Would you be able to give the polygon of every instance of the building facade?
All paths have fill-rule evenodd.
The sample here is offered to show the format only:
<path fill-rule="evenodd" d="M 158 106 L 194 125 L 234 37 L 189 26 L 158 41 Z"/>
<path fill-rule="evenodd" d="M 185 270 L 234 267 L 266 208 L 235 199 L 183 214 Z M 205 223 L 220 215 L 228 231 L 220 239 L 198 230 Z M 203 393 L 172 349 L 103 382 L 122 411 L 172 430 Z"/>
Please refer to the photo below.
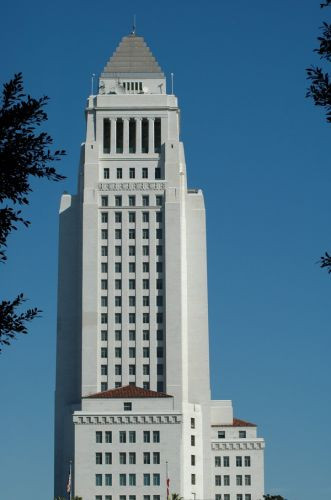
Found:
<path fill-rule="evenodd" d="M 133 32 L 122 40 L 101 74 L 98 93 L 88 98 L 86 110 L 86 139 L 81 148 L 78 188 L 77 195 L 64 194 L 61 199 L 60 219 L 57 360 L 55 427 L 55 495 L 65 495 L 69 464 L 72 460 L 72 492 L 86 500 L 165 500 L 168 493 L 179 493 L 184 499 L 215 500 L 261 500 L 263 493 L 263 439 L 256 437 L 256 426 L 234 418 L 231 401 L 212 401 L 210 393 L 205 214 L 203 195 L 200 190 L 188 189 L 183 145 L 180 141 L 180 124 L 177 98 L 167 91 L 165 76 L 143 39 Z"/>

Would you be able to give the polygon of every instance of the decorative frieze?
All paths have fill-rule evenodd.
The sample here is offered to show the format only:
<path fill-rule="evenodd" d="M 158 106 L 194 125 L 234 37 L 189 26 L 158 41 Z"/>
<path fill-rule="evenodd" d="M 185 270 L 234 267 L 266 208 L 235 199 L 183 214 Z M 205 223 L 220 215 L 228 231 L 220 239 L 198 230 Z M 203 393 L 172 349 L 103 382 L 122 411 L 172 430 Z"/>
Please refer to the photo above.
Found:
<path fill-rule="evenodd" d="M 112 182 L 106 183 L 102 182 L 98 184 L 98 190 L 103 191 L 156 191 L 160 191 L 166 188 L 166 182 Z"/>
<path fill-rule="evenodd" d="M 133 424 L 137 425 L 142 424 L 180 424 L 182 421 L 182 415 L 113 415 L 75 415 L 74 413 L 73 420 L 74 424 L 104 425 L 120 425 Z"/>
<path fill-rule="evenodd" d="M 247 450 L 259 450 L 264 449 L 265 445 L 264 441 L 262 440 L 260 441 L 256 441 L 234 442 L 212 442 L 211 445 L 212 450 Z"/>

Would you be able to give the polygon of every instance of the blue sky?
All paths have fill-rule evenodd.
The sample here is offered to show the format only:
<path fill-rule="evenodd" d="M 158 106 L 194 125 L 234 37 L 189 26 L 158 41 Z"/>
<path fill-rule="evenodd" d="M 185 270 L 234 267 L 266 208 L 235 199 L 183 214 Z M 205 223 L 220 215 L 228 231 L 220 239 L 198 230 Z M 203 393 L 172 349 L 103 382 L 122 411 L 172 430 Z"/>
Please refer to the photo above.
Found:
<path fill-rule="evenodd" d="M 230 0 L 206 1 L 169 0 L 165 3 L 146 0 L 121 2 L 74 0 L 51 2 L 4 2 L 1 13 L 1 81 L 6 82 L 14 73 L 22 70 L 27 91 L 33 96 L 50 95 L 48 128 L 57 146 L 69 152 L 59 166 L 68 179 L 60 184 L 33 182 L 34 191 L 25 214 L 33 220 L 30 230 L 22 229 L 9 238 L 8 263 L 0 269 L 1 295 L 9 299 L 21 290 L 44 314 L 30 326 L 29 335 L 18 340 L 0 356 L 1 395 L 0 442 L 1 499 L 45 500 L 52 497 L 53 471 L 53 404 L 55 359 L 58 205 L 62 191 L 75 192 L 80 143 L 84 140 L 84 108 L 92 73 L 99 73 L 121 39 L 130 31 L 133 13 L 137 15 L 137 33 L 143 35 L 166 74 L 175 73 L 175 90 L 182 112 L 182 131 L 190 186 L 204 189 L 207 212 L 212 397 L 233 399 L 236 416 L 259 424 L 259 432 L 266 440 L 266 492 L 283 494 L 289 500 L 331 499 L 329 472 L 330 432 L 326 424 L 330 413 L 330 305 L 331 278 L 315 264 L 322 252 L 331 248 L 331 209 L 330 129 L 321 111 L 304 98 L 306 89 L 305 67 L 318 61 L 313 53 L 320 24 L 331 12 L 319 9 L 319 0 L 237 1 Z"/>

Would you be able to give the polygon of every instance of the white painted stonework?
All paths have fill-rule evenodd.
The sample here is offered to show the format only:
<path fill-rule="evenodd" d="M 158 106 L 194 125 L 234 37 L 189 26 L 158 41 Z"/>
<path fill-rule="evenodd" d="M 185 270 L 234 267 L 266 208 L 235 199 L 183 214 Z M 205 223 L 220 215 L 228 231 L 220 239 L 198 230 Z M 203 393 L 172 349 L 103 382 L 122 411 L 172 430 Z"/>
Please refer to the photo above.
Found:
<path fill-rule="evenodd" d="M 264 489 L 263 453 L 264 441 L 256 435 L 256 426 L 233 418 L 232 401 L 212 401 L 210 393 L 205 211 L 202 191 L 188 189 L 183 145 L 180 141 L 179 110 L 176 96 L 166 94 L 166 79 L 142 38 L 133 33 L 124 38 L 100 77 L 98 94 L 88 97 L 86 111 L 86 141 L 82 144 L 77 195 L 62 195 L 60 216 L 57 359 L 55 433 L 55 496 L 65 496 L 70 461 L 72 461 L 72 494 L 82 496 L 83 500 L 166 500 L 168 476 L 170 483 L 170 493 L 178 493 L 186 500 L 262 500 Z"/>

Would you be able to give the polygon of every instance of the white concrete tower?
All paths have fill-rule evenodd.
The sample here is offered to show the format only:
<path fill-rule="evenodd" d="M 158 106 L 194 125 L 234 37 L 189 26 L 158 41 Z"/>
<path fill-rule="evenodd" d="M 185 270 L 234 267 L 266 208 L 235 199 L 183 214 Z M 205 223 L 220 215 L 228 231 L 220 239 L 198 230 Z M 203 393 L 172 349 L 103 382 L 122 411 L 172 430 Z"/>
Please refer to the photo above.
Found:
<path fill-rule="evenodd" d="M 81 148 L 78 195 L 64 194 L 61 200 L 59 270 L 55 446 L 55 495 L 64 495 L 70 460 L 73 461 L 73 491 L 85 500 L 162 500 L 166 498 L 167 473 L 170 484 L 169 491 L 180 493 L 185 499 L 258 500 L 263 492 L 263 440 L 258 439 L 247 422 L 249 435 L 261 452 L 255 462 L 260 475 L 246 480 L 244 493 L 236 493 L 234 470 L 231 493 L 214 472 L 214 450 L 219 450 L 213 427 L 227 426 L 232 428 L 229 442 L 241 443 L 237 431 L 230 401 L 210 402 L 205 213 L 202 191 L 188 189 L 184 151 L 179 135 L 179 110 L 176 96 L 167 93 L 165 77 L 142 37 L 132 33 L 123 39 L 101 74 L 98 94 L 88 97 L 86 112 L 87 126 L 86 139 Z"/>

